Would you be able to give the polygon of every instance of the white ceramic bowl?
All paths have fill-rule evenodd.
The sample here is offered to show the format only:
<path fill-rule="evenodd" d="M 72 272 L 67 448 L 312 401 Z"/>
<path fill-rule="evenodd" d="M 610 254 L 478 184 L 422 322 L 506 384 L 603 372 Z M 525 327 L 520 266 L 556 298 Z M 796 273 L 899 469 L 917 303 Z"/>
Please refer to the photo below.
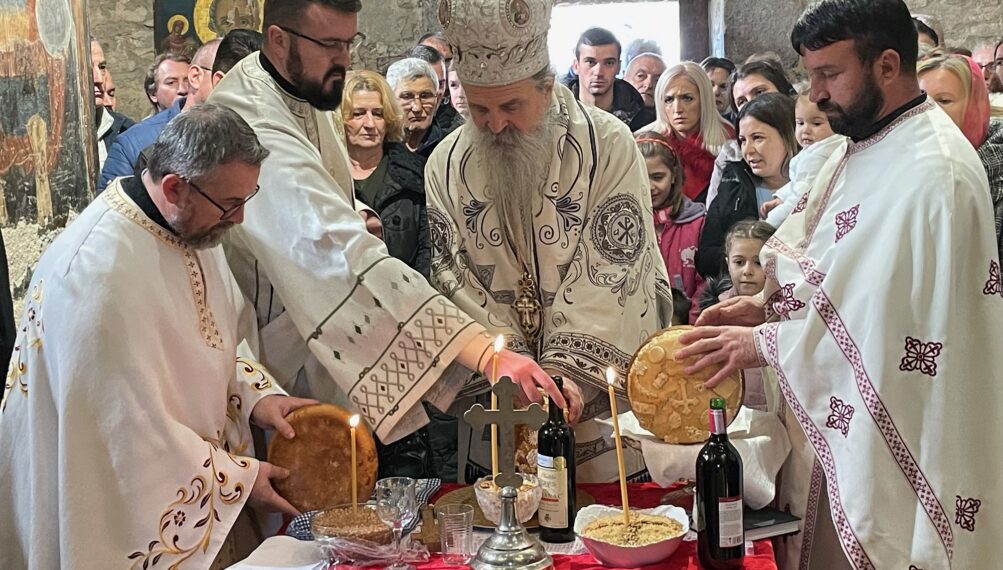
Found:
<path fill-rule="evenodd" d="M 674 506 L 664 505 L 650 509 L 632 509 L 632 512 L 664 516 L 677 521 L 682 525 L 682 530 L 678 536 L 647 545 L 632 547 L 619 546 L 592 539 L 581 535 L 582 530 L 595 519 L 618 514 L 622 515 L 622 508 L 603 505 L 591 505 L 580 509 L 575 522 L 575 531 L 591 554 L 603 565 L 611 567 L 635 567 L 655 564 L 665 560 L 671 556 L 682 542 L 689 529 L 688 517 L 685 510 Z"/>
<path fill-rule="evenodd" d="M 521 474 L 524 480 L 524 485 L 518 492 L 518 496 L 516 500 L 516 515 L 520 523 L 525 523 L 536 513 L 542 498 L 542 489 L 536 476 L 527 474 Z M 474 487 L 476 499 L 485 517 L 495 525 L 499 524 L 501 513 L 501 487 L 490 485 L 486 488 L 482 488 L 482 483 L 487 483 L 491 481 L 491 475 L 477 480 Z M 531 483 L 532 487 L 526 488 L 525 483 Z"/>

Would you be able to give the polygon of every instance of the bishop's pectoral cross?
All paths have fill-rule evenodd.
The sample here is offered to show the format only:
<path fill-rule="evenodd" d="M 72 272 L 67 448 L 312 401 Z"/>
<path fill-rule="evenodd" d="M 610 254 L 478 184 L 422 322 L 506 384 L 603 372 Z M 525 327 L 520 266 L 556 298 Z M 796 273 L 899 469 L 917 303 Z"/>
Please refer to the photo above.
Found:
<path fill-rule="evenodd" d="M 515 425 L 525 425 L 537 430 L 547 419 L 547 414 L 540 405 L 535 403 L 524 409 L 514 409 L 514 397 L 521 388 L 508 377 L 501 377 L 491 389 L 498 399 L 498 410 L 487 410 L 480 404 L 476 404 L 464 413 L 464 420 L 478 432 L 482 432 L 486 425 L 494 424 L 498 426 L 498 453 L 499 471 L 496 484 L 502 487 L 512 486 L 518 489 L 522 484 L 522 477 L 515 472 Z"/>
<path fill-rule="evenodd" d="M 528 272 L 523 274 L 519 282 L 519 294 L 512 306 L 519 318 L 520 326 L 527 339 L 534 343 L 538 338 L 542 328 L 542 307 L 537 298 L 535 280 Z"/>

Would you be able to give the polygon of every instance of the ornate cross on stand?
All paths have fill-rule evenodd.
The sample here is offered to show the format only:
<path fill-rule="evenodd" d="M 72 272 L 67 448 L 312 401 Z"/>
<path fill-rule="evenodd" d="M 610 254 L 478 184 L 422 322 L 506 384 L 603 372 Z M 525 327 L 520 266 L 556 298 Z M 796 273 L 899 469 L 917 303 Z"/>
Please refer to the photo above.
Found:
<path fill-rule="evenodd" d="M 500 522 L 493 535 L 483 543 L 471 565 L 474 570 L 492 570 L 511 569 L 540 570 L 552 566 L 552 560 L 539 541 L 527 534 L 515 515 L 515 504 L 523 479 L 515 470 L 515 425 L 526 425 L 536 430 L 547 420 L 547 414 L 539 404 L 531 404 L 527 409 L 514 409 L 514 397 L 520 389 L 509 377 L 501 377 L 491 389 L 498 399 L 498 410 L 485 410 L 482 405 L 476 404 L 464 414 L 464 420 L 480 433 L 486 425 L 494 424 L 498 426 L 499 463 L 496 484 L 501 486 L 502 510 Z"/>

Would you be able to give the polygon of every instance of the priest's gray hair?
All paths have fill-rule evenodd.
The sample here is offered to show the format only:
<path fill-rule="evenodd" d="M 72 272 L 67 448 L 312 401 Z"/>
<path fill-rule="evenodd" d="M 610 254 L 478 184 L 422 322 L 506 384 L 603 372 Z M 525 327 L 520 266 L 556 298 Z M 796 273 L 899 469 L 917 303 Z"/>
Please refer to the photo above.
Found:
<path fill-rule="evenodd" d="M 188 180 L 198 179 L 207 175 L 218 166 L 236 161 L 253 166 L 260 166 L 270 153 L 259 141 L 253 130 L 237 113 L 226 107 L 212 103 L 206 103 L 179 114 L 167 124 L 157 139 L 150 154 L 147 167 L 153 181 L 158 182 L 167 174 L 176 174 Z"/>
<path fill-rule="evenodd" d="M 387 70 L 386 76 L 388 83 L 395 92 L 402 81 L 413 81 L 424 77 L 430 79 L 433 85 L 437 87 L 439 83 L 439 78 L 434 68 L 427 62 L 417 58 L 406 58 L 391 64 Z"/>

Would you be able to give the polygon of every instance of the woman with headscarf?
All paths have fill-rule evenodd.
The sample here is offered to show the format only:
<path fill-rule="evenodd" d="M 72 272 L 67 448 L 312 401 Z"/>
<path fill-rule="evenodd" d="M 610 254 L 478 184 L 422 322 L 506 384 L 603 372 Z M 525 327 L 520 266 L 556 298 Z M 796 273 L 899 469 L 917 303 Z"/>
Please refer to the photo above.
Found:
<path fill-rule="evenodd" d="M 994 211 L 995 226 L 1000 257 L 1003 257 L 1003 121 L 994 120 L 992 116 L 999 116 L 1001 110 L 990 106 L 986 84 L 981 79 L 981 70 L 976 62 L 968 57 L 944 53 L 934 53 L 918 63 L 920 87 L 935 100 L 961 130 L 976 150 L 987 173 Z"/>

